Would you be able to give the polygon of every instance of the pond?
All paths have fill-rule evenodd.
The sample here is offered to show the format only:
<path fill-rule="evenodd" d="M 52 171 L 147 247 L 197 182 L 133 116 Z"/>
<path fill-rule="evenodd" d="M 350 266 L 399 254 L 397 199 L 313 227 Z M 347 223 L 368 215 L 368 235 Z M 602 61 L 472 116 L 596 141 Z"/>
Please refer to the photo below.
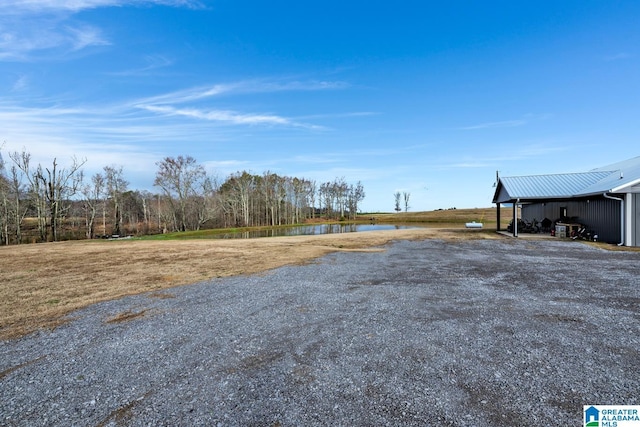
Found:
<path fill-rule="evenodd" d="M 207 237 L 214 238 L 226 239 L 267 237 L 286 236 L 311 235 L 332 234 L 372 231 L 418 228 L 414 226 L 395 225 L 387 224 L 316 224 L 314 225 L 304 225 L 292 227 L 280 227 L 268 229 L 224 233 L 212 235 Z"/>

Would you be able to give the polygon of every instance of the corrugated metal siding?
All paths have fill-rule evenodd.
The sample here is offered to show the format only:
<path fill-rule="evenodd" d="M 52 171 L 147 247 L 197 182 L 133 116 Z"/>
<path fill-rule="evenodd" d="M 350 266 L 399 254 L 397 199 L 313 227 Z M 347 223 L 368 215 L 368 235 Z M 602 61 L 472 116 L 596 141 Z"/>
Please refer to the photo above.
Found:
<path fill-rule="evenodd" d="M 522 206 L 522 218 L 529 220 L 535 219 L 539 221 L 545 218 L 555 221 L 559 219 L 561 207 L 567 207 L 567 217 L 575 217 L 576 222 L 586 225 L 588 229 L 594 230 L 599 236 L 600 241 L 612 243 L 619 243 L 621 235 L 620 212 L 620 202 L 607 199 L 601 198 L 592 200 L 588 203 L 584 201 L 551 202 L 530 204 Z"/>

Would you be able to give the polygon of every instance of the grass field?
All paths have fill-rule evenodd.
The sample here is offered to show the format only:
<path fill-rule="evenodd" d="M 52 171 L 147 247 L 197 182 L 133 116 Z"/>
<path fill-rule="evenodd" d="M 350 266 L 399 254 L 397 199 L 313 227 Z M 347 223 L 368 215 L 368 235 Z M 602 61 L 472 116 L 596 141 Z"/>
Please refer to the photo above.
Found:
<path fill-rule="evenodd" d="M 0 247 L 0 339 L 17 337 L 41 328 L 54 327 L 66 321 L 75 310 L 97 302 L 145 292 L 156 292 L 155 297 L 164 297 L 169 288 L 219 277 L 257 273 L 289 264 L 302 264 L 334 251 L 375 250 L 393 240 L 436 238 L 450 239 L 487 238 L 503 238 L 495 232 L 495 209 L 466 209 L 429 212 L 390 214 L 371 214 L 377 222 L 392 223 L 420 223 L 426 227 L 410 229 L 308 236 L 277 237 L 240 240 L 223 240 L 203 239 L 187 234 L 161 237 L 169 240 L 114 240 L 73 241 Z M 486 223 L 484 229 L 465 230 L 464 223 L 473 220 Z M 367 215 L 363 215 L 362 220 L 368 221 Z"/>
<path fill-rule="evenodd" d="M 496 208 L 478 208 L 476 209 L 454 209 L 418 212 L 384 213 L 369 213 L 361 215 L 361 219 L 375 218 L 375 221 L 389 223 L 412 223 L 435 224 L 454 224 L 458 225 L 474 221 L 483 223 L 485 228 L 491 228 L 495 229 L 496 223 Z M 501 227 L 505 228 L 512 214 L 512 208 L 501 208 Z"/>

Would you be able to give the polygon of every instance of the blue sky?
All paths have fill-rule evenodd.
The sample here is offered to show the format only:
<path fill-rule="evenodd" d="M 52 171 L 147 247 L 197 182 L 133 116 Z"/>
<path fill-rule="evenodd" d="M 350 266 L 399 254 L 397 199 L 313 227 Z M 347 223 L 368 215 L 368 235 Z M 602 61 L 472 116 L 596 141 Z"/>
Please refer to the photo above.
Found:
<path fill-rule="evenodd" d="M 363 211 L 392 211 L 395 191 L 411 192 L 411 210 L 491 206 L 496 169 L 504 176 L 583 171 L 640 155 L 640 1 L 437 2 L 433 1 L 375 1 L 109 0 L 3 0 L 0 4 L 0 141 L 3 153 L 27 148 L 36 163 L 50 164 L 54 157 L 67 164 L 73 155 L 87 159 L 84 172 L 90 176 L 106 165 L 122 166 L 132 189 L 151 189 L 157 162 L 166 156 L 191 155 L 220 179 L 243 169 L 259 175 L 266 171 L 324 182 L 341 176 L 351 183 L 362 181 L 366 192 Z"/>

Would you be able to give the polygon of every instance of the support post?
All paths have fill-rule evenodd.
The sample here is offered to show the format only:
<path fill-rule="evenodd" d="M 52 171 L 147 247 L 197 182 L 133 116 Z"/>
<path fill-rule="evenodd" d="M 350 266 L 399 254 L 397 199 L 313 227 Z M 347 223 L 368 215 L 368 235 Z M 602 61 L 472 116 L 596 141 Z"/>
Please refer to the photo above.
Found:
<path fill-rule="evenodd" d="M 513 227 L 513 237 L 518 237 L 518 209 L 519 199 L 517 199 L 513 204 L 513 223 L 512 221 Z"/>

